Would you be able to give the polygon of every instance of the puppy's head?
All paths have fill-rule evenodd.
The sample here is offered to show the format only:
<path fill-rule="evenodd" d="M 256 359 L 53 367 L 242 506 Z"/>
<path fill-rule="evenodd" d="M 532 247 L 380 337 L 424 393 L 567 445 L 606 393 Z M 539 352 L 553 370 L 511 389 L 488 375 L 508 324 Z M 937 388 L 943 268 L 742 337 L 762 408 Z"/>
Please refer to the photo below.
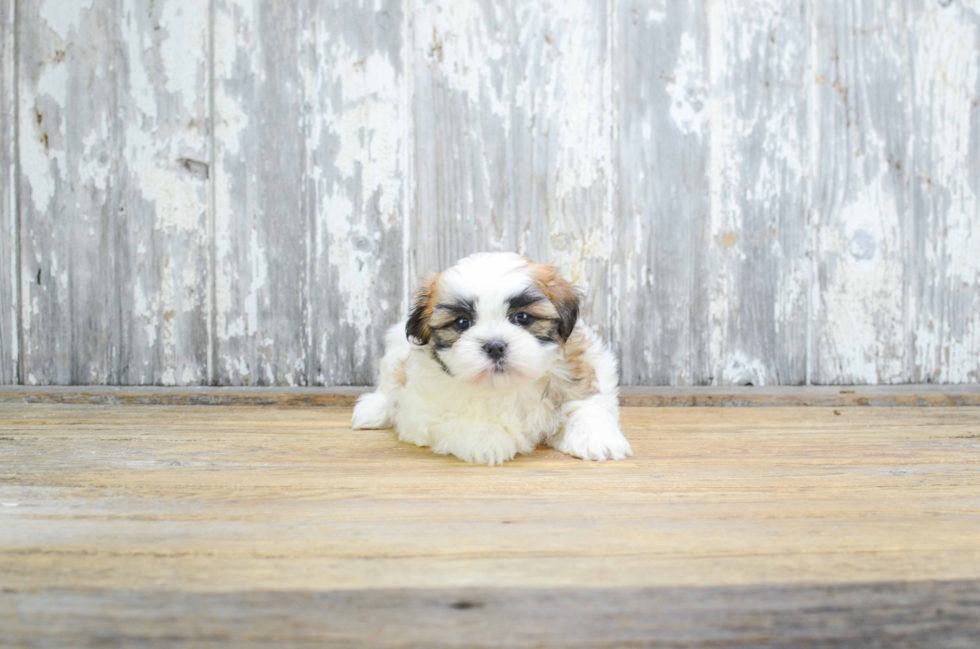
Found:
<path fill-rule="evenodd" d="M 441 274 L 426 276 L 416 295 L 414 307 L 406 326 L 406 334 L 413 343 L 426 346 L 445 372 L 463 382 L 500 388 L 535 380 L 544 375 L 561 355 L 561 349 L 571 334 L 578 316 L 578 292 L 549 264 L 536 264 L 514 253 L 479 253 L 466 258 Z"/>

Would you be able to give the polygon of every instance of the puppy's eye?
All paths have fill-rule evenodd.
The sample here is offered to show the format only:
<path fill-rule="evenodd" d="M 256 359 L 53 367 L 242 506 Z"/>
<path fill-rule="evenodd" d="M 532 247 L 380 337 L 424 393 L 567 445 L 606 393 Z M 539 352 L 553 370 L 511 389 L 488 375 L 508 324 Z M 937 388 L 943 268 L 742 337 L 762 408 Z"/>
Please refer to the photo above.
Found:
<path fill-rule="evenodd" d="M 531 324 L 532 320 L 532 316 L 525 312 L 519 312 L 513 316 L 514 323 L 520 326 L 525 327 Z"/>
<path fill-rule="evenodd" d="M 454 327 L 457 332 L 462 332 L 466 330 L 471 327 L 471 322 L 468 318 L 464 317 L 459 317 L 453 323 Z"/>

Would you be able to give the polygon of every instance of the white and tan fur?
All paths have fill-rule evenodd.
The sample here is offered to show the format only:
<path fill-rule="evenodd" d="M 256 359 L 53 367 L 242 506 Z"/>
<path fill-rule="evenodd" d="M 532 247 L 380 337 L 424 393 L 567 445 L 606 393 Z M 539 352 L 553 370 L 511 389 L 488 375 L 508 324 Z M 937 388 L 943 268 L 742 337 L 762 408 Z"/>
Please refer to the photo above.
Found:
<path fill-rule="evenodd" d="M 395 427 L 399 439 L 474 463 L 501 464 L 544 443 L 570 455 L 591 460 L 623 459 L 633 454 L 619 427 L 617 370 L 615 360 L 603 343 L 577 322 L 578 296 L 573 286 L 559 276 L 552 265 L 536 264 L 514 253 L 481 253 L 465 258 L 446 271 L 422 280 L 410 318 L 388 330 L 377 390 L 358 399 L 351 424 L 354 429 Z M 501 343 L 492 351 L 503 356 L 491 358 L 490 342 Z"/>

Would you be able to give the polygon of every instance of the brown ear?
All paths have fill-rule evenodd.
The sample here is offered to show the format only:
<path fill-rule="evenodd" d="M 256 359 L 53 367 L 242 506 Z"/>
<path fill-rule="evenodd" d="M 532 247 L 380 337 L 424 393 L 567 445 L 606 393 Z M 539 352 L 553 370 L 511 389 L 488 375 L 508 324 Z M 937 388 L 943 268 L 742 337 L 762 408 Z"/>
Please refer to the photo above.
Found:
<path fill-rule="evenodd" d="M 560 276 L 553 264 L 531 264 L 529 270 L 542 291 L 554 305 L 558 313 L 558 332 L 563 342 L 567 341 L 573 330 L 577 320 L 579 307 L 579 293 L 575 286 Z"/>
<path fill-rule="evenodd" d="M 431 337 L 431 330 L 428 324 L 435 304 L 434 296 L 439 274 L 429 273 L 421 279 L 419 288 L 416 293 L 413 304 L 413 309 L 406 323 L 406 335 L 409 341 L 419 345 L 427 345 Z"/>

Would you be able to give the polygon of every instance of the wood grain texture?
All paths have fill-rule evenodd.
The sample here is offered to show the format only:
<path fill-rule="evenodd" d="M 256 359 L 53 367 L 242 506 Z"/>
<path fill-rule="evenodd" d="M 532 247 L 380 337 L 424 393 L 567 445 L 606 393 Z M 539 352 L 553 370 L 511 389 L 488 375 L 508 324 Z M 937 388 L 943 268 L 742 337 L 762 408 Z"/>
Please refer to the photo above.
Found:
<path fill-rule="evenodd" d="M 396 441 L 391 431 L 350 431 L 349 410 L 33 405 L 0 405 L 0 627 L 9 639 L 50 647 L 71 636 L 80 647 L 115 636 L 122 644 L 192 642 L 394 642 L 413 611 L 425 614 L 405 638 L 427 646 L 469 629 L 471 642 L 530 643 L 535 627 L 530 612 L 567 620 L 548 627 L 550 637 L 570 643 L 587 620 L 610 633 L 616 646 L 655 637 L 726 646 L 772 640 L 773 646 L 887 646 L 895 638 L 931 638 L 937 645 L 976 633 L 980 550 L 976 545 L 980 411 L 975 408 L 863 408 L 623 409 L 623 425 L 637 455 L 620 463 L 586 463 L 544 448 L 501 467 L 474 466 Z M 473 626 L 465 611 L 495 619 L 510 612 L 513 624 Z"/>
<path fill-rule="evenodd" d="M 803 406 L 835 407 L 846 406 L 947 406 L 980 406 L 980 385 L 839 386 L 785 386 L 761 388 L 738 386 L 708 387 L 622 387 L 618 400 L 623 407 L 759 406 L 764 407 Z M 306 387 L 183 387 L 57 386 L 0 386 L 0 403 L 119 405 L 235 405 L 293 407 L 353 407 L 358 397 L 372 388 L 351 386 L 326 388 Z"/>
<path fill-rule="evenodd" d="M 816 83 L 812 86 L 811 153 L 815 174 L 811 206 L 817 259 L 813 332 L 812 382 L 817 383 L 902 383 L 910 380 L 911 355 L 907 292 L 910 269 L 906 264 L 910 221 L 909 177 L 911 110 L 908 40 L 908 13 L 904 3 L 848 2 L 815 2 L 811 4 L 811 58 Z"/>
<path fill-rule="evenodd" d="M 119 208 L 113 253 L 116 257 L 121 336 L 119 384 L 196 385 L 208 383 L 208 239 L 209 115 L 209 12 L 206 4 L 195 0 L 126 0 L 117 5 L 121 50 L 115 103 L 119 164 Z"/>
<path fill-rule="evenodd" d="M 0 621 L 10 644 L 34 647 L 104 647 L 107 638 L 130 647 L 214 646 L 255 647 L 365 646 L 380 647 L 562 647 L 605 646 L 679 649 L 728 647 L 830 649 L 918 649 L 960 649 L 974 646 L 980 635 L 976 581 L 929 581 L 826 586 L 600 589 L 499 588 L 388 589 L 363 591 L 266 591 L 242 593 L 197 593 L 119 590 L 76 591 L 64 590 L 0 593 Z"/>
<path fill-rule="evenodd" d="M 806 24 L 803 3 L 778 3 L 750 0 L 709 2 L 709 30 L 711 145 L 710 167 L 711 199 L 710 235 L 711 281 L 707 316 L 710 320 L 711 379 L 714 383 L 739 385 L 802 384 L 806 382 L 807 295 L 809 268 L 804 182 L 806 70 Z"/>
<path fill-rule="evenodd" d="M 709 0 L 680 4 L 656 0 L 380 0 L 376 2 L 220 0 L 43 0 L 5 3 L 0 21 L 0 384 L 331 386 L 369 384 L 375 379 L 385 329 L 402 317 L 418 277 L 478 250 L 512 250 L 555 263 L 584 289 L 583 320 L 611 343 L 626 385 L 958 384 L 980 382 L 980 8 L 965 0 L 845 0 L 781 3 L 764 0 Z"/>
<path fill-rule="evenodd" d="M 315 26 L 313 79 L 316 87 L 310 89 L 311 122 L 308 151 L 315 201 L 312 205 L 312 277 L 309 320 L 315 365 L 308 368 L 308 383 L 319 385 L 367 385 L 375 382 L 386 330 L 406 314 L 404 246 L 406 181 L 411 113 L 405 87 L 404 57 L 408 56 L 403 31 L 407 30 L 402 0 L 356 4 L 340 0 L 313 3 L 314 13 L 307 22 Z"/>
<path fill-rule="evenodd" d="M 19 260 L 18 213 L 17 204 L 16 105 L 17 97 L 15 39 L 16 3 L 7 1 L 0 9 L 0 385 L 18 383 L 19 339 L 18 312 L 19 297 L 17 287 Z"/>
<path fill-rule="evenodd" d="M 385 2 L 362 8 L 346 3 L 278 3 L 238 0 L 218 3 L 215 18 L 215 111 L 216 383 L 234 385 L 287 385 L 368 383 L 373 380 L 384 330 L 404 311 L 402 276 L 403 133 L 407 128 L 401 85 L 402 21 L 399 1 Z"/>
<path fill-rule="evenodd" d="M 205 282 L 207 242 L 205 232 L 207 157 L 207 9 L 189 0 L 170 0 L 154 3 L 101 1 L 66 6 L 51 1 L 20 6 L 20 119 L 22 246 L 21 256 L 24 383 L 192 384 L 205 382 L 206 352 Z"/>
<path fill-rule="evenodd" d="M 428 270 L 441 270 L 470 253 L 488 250 L 514 250 L 540 261 L 552 261 L 585 290 L 582 317 L 603 335 L 608 335 L 609 307 L 608 267 L 611 244 L 611 113 L 606 0 L 580 0 L 545 4 L 527 1 L 453 2 L 423 0 L 416 4 L 414 17 L 416 166 L 417 209 L 411 237 L 411 281 Z"/>
<path fill-rule="evenodd" d="M 708 74 L 704 4 L 694 3 L 673 6 L 661 1 L 637 0 L 622 5 L 614 37 L 616 95 L 618 99 L 618 199 L 613 252 L 613 318 L 617 322 L 612 346 L 620 352 L 622 381 L 626 384 L 698 385 L 710 383 L 707 306 L 709 281 L 707 232 L 710 203 L 708 172 Z"/>
<path fill-rule="evenodd" d="M 308 156 L 304 134 L 306 99 L 304 92 L 304 39 L 311 38 L 299 2 L 268 3 L 257 0 L 225 0 L 216 2 L 214 14 L 214 103 L 215 143 L 214 195 L 215 299 L 214 376 L 216 383 L 231 385 L 305 384 L 310 351 L 305 305 L 309 298 L 311 190 L 306 176 Z"/>
<path fill-rule="evenodd" d="M 911 226 L 911 246 L 907 263 L 910 276 L 910 305 L 914 360 L 912 382 L 980 382 L 980 245 L 980 68 L 980 7 L 960 2 L 932 3 L 915 0 L 912 17 L 910 43 L 914 143 L 912 152 L 911 195 L 914 220 Z"/>
<path fill-rule="evenodd" d="M 118 61 L 114 53 L 119 33 L 114 1 L 102 0 L 88 4 L 73 3 L 67 6 L 54 2 L 18 3 L 18 65 L 20 178 L 22 319 L 23 327 L 23 382 L 28 384 L 119 383 L 122 372 L 118 258 L 119 165 L 116 112 Z"/>

